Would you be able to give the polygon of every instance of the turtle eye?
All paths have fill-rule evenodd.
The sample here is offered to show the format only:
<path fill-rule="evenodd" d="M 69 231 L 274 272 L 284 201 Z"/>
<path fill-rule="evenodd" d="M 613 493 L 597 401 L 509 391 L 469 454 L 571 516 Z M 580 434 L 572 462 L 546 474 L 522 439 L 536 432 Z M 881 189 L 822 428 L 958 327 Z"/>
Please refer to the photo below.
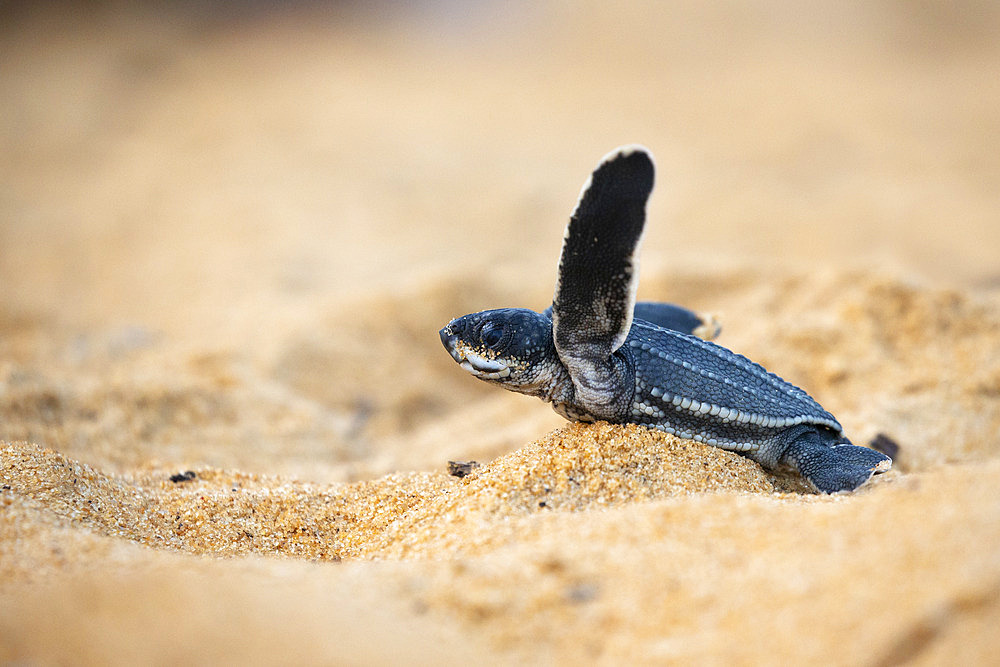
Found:
<path fill-rule="evenodd" d="M 500 346 L 504 339 L 505 330 L 503 326 L 487 322 L 483 327 L 480 333 L 480 337 L 483 344 L 490 349 L 496 349 Z"/>

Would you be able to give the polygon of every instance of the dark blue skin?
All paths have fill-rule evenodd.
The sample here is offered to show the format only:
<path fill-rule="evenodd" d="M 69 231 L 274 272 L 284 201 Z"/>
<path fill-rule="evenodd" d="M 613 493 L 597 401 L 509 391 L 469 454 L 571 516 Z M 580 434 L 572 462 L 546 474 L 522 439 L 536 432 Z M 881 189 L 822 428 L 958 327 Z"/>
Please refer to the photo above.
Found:
<path fill-rule="evenodd" d="M 440 331 L 441 341 L 458 363 L 467 362 L 470 368 L 465 369 L 481 379 L 499 384 L 510 390 L 535 396 L 554 403 L 554 408 L 562 414 L 571 409 L 573 389 L 569 375 L 559 362 L 553 342 L 551 307 L 540 313 L 526 309 L 505 308 L 471 314 L 454 320 Z M 706 330 L 706 335 L 715 336 L 718 332 L 717 324 L 704 322 L 701 317 L 689 310 L 672 304 L 642 302 L 635 305 L 634 316 L 645 316 L 659 326 L 690 334 L 697 329 Z M 497 373 L 501 365 L 511 373 L 503 377 L 488 377 L 492 373 Z M 467 358 L 462 352 L 471 352 Z"/>
<path fill-rule="evenodd" d="M 635 257 L 645 221 L 645 204 L 653 185 L 653 164 L 644 149 L 629 147 L 610 154 L 592 175 L 567 228 L 553 307 L 542 314 L 520 308 L 478 312 L 454 320 L 440 331 L 442 342 L 456 361 L 477 378 L 551 402 L 558 413 L 571 420 L 635 423 L 744 454 L 769 469 L 787 466 L 797 471 L 817 490 L 827 493 L 856 489 L 874 474 L 889 469 L 892 460 L 877 451 L 852 445 L 835 418 L 802 390 L 736 353 L 691 334 L 704 324 L 694 313 L 670 304 L 636 304 L 634 295 L 637 276 Z"/>

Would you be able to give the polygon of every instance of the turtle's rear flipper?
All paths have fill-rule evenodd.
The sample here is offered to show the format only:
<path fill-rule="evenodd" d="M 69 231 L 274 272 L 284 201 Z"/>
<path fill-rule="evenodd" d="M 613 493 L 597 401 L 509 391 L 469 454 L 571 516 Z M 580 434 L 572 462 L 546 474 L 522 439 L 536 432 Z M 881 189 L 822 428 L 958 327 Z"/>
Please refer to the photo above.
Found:
<path fill-rule="evenodd" d="M 875 474 L 887 471 L 891 466 L 891 459 L 880 452 L 863 447 L 848 444 L 829 446 L 816 432 L 808 432 L 796 439 L 783 455 L 782 462 L 791 465 L 821 493 L 833 493 L 843 491 L 852 491 L 862 485 Z"/>

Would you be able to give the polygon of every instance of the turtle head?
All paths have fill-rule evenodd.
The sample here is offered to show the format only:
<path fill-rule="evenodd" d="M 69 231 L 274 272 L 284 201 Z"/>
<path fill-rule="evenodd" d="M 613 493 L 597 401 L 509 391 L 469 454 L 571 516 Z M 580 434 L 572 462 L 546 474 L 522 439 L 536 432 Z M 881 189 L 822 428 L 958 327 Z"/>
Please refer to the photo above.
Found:
<path fill-rule="evenodd" d="M 497 384 L 508 390 L 540 397 L 550 401 L 558 397 L 569 377 L 559 360 L 552 340 L 552 321 L 547 317 L 531 310 L 507 308 L 478 312 L 455 319 L 439 331 L 442 343 L 454 359 L 464 369 L 479 379 Z"/>

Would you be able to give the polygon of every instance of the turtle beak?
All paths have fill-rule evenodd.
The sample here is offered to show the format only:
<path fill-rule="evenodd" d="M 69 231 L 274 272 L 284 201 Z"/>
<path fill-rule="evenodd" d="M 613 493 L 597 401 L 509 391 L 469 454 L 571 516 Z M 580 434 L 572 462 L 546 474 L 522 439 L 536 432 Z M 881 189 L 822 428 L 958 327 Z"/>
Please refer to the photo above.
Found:
<path fill-rule="evenodd" d="M 440 337 L 443 345 L 456 362 L 461 363 L 464 359 L 463 355 L 457 350 L 456 343 L 459 337 L 452 330 L 453 321 L 439 331 Z"/>
<path fill-rule="evenodd" d="M 442 343 L 454 360 L 461 365 L 463 369 L 475 375 L 479 375 L 466 358 L 465 354 L 458 349 L 459 335 L 453 332 L 452 326 L 456 323 L 454 319 L 450 324 L 441 329 L 439 333 Z"/>

